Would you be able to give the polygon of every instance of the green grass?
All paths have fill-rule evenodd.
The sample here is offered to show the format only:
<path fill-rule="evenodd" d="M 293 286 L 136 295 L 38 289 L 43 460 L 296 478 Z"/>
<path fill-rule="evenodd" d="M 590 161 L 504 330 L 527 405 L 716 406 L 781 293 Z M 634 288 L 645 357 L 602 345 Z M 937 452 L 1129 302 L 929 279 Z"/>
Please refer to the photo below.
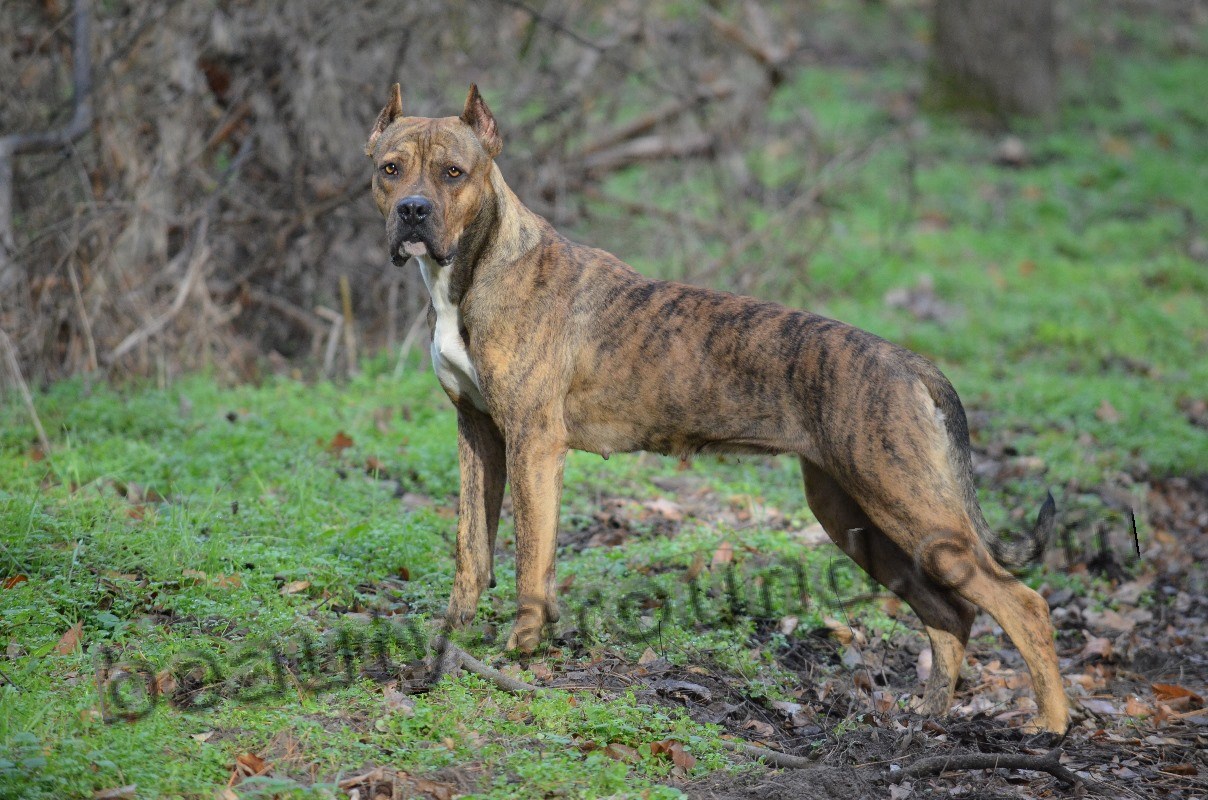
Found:
<path fill-rule="evenodd" d="M 274 379 L 258 386 L 219 388 L 202 375 L 163 389 L 60 383 L 36 399 L 54 447 L 46 460 L 32 449 L 33 429 L 15 398 L 0 408 L 0 576 L 29 578 L 0 593 L 0 640 L 8 649 L 0 695 L 0 797 L 70 797 L 134 782 L 145 797 L 211 797 L 241 753 L 274 754 L 287 730 L 300 753 L 298 766 L 240 786 L 240 796 L 335 797 L 335 781 L 367 764 L 388 764 L 415 774 L 472 764 L 483 796 L 672 797 L 670 761 L 650 754 L 649 743 L 678 738 L 699 758 L 694 775 L 725 767 L 715 730 L 670 711 L 643 706 L 633 695 L 518 698 L 464 675 L 415 696 L 412 714 L 386 709 L 379 685 L 363 677 L 321 692 L 297 689 L 190 713 L 166 705 L 133 722 L 102 720 L 93 673 L 102 645 L 160 668 L 199 650 L 222 660 L 333 634 L 348 610 L 430 621 L 442 611 L 451 587 L 454 522 L 448 512 L 457 491 L 454 418 L 432 375 L 413 366 L 397 379 L 381 358 L 348 385 Z M 769 265 L 759 291 L 869 328 L 938 360 L 971 408 L 989 412 L 977 435 L 1044 459 L 1045 475 L 982 493 L 991 522 L 1005 528 L 1033 510 L 1047 484 L 1065 506 L 1097 503 L 1084 493 L 1122 471 L 1185 475 L 1208 470 L 1208 431 L 1191 425 L 1180 405 L 1208 398 L 1208 266 L 1189 257 L 1186 242 L 1206 233 L 1208 154 L 1202 91 L 1205 57 L 1141 54 L 1113 63 L 1112 103 L 1071 101 L 1056 129 L 1020 131 L 1037 164 L 1017 171 L 991 163 L 996 140 L 934 117 L 910 147 L 896 138 L 825 194 L 830 220 L 824 247 L 812 253 L 785 231 L 774 231 L 749 256 Z M 648 646 L 679 665 L 708 659 L 744 681 L 748 694 L 786 698 L 795 680 L 751 648 L 749 617 L 705 628 L 693 624 L 682 575 L 696 557 L 730 541 L 744 576 L 799 558 L 817 591 L 801 630 L 829 615 L 824 588 L 834 548 L 804 552 L 792 534 L 755 525 L 739 531 L 703 518 L 667 539 L 639 529 L 622 548 L 590 548 L 561 558 L 566 625 L 582 617 L 595 637 L 584 652 L 635 660 Z M 914 79 L 900 67 L 860 71 L 812 67 L 798 71 L 774 96 L 773 120 L 808 106 L 833 150 L 883 126 L 883 100 Z M 574 456 L 568 462 L 562 527 L 585 526 L 605 498 L 670 496 L 654 482 L 686 477 L 675 462 L 646 456 Z M 773 459 L 700 459 L 685 474 L 726 502 L 777 508 L 799 528 L 811 522 L 794 463 Z M 480 626 L 463 641 L 480 655 L 496 653 L 514 607 L 510 527 L 504 523 L 497 587 L 480 603 Z M 924 273 L 959 315 L 940 325 L 885 306 L 886 291 L 916 285 Z M 647 257 L 640 223 L 626 241 L 601 241 L 593 228 L 577 232 L 655 275 L 682 276 L 692 265 Z M 670 595 L 670 624 L 624 615 L 636 597 Z M 772 186 L 797 167 L 751 153 L 751 167 Z M 78 622 L 84 647 L 66 656 L 54 652 L 61 635 Z M 636 764 L 613 761 L 598 750 L 611 742 L 640 749 Z M 685 201 L 682 187 L 648 195 L 673 210 Z M 614 179 L 617 193 L 646 187 L 636 170 Z M 907 205 L 903 175 L 913 157 L 917 199 Z M 883 630 L 886 619 L 869 607 L 860 611 L 871 630 Z M 397 500 L 402 492 L 433 498 L 432 508 Z M 328 446 L 340 431 L 353 440 L 342 452 Z M 713 598 L 705 611 L 720 621 L 726 604 Z M 371 457 L 394 481 L 365 473 Z M 846 568 L 839 581 L 849 590 L 862 585 Z M 565 651 L 545 656 L 558 669 Z M 1120 418 L 1097 413 L 1106 401 Z"/>

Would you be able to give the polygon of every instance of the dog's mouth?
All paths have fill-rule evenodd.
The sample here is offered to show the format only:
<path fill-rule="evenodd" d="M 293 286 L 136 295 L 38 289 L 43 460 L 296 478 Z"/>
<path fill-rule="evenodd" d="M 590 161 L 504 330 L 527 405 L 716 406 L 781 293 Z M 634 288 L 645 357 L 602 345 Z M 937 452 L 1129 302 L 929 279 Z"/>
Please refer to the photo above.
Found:
<path fill-rule="evenodd" d="M 448 266 L 452 261 L 456 251 L 451 250 L 447 253 L 442 253 L 432 246 L 429 241 L 416 232 L 411 232 L 392 242 L 391 249 L 391 255 L 392 263 L 396 266 L 404 266 L 411 257 L 429 257 L 442 267 Z"/>

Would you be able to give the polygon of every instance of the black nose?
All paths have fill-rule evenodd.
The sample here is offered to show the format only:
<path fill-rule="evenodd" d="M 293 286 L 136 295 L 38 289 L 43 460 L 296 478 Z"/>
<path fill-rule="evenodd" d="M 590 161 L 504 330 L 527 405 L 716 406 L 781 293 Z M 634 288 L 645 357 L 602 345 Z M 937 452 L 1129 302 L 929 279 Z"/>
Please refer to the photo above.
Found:
<path fill-rule="evenodd" d="M 414 225 L 421 223 L 432 213 L 432 205 L 430 201 L 422 196 L 415 195 L 404 198 L 398 202 L 396 209 L 397 213 L 403 222 Z"/>

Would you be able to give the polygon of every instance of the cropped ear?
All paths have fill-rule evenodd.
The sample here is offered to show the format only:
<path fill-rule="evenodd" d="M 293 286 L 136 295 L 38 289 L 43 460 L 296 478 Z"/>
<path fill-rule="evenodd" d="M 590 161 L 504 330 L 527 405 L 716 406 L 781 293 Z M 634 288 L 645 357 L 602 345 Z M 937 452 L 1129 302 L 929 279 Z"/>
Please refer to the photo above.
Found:
<path fill-rule="evenodd" d="M 496 158 L 502 149 L 502 140 L 498 131 L 493 115 L 480 95 L 476 84 L 472 84 L 468 94 L 463 112 L 460 119 L 473 129 L 488 155 L 492 158 Z"/>
<path fill-rule="evenodd" d="M 373 148 L 380 135 L 397 119 L 402 116 L 401 88 L 399 83 L 394 83 L 390 100 L 380 113 L 370 134 L 365 149 L 366 155 L 372 157 Z"/>

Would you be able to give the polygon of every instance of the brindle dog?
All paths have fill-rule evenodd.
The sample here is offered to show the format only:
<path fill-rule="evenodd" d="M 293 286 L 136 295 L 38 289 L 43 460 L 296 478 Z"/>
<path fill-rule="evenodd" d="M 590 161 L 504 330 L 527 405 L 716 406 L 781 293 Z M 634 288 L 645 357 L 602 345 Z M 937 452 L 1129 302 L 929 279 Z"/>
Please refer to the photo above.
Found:
<path fill-rule="evenodd" d="M 1040 555 L 1054 525 L 1052 498 L 1043 505 L 1033 534 L 1005 543 L 991 531 L 976 501 L 965 412 L 951 383 L 926 359 L 851 325 L 755 299 L 643 277 L 610 253 L 570 242 L 516 199 L 494 162 L 503 145 L 495 120 L 474 86 L 459 118 L 404 117 L 398 84 L 370 134 L 365 153 L 373 160 L 372 194 L 383 216 L 395 265 L 415 258 L 431 296 L 432 363 L 442 386 L 457 410 L 461 487 L 454 584 L 446 618 L 457 627 L 471 622 L 481 593 L 493 582 L 493 552 L 505 479 L 510 479 L 514 507 L 518 612 L 507 647 L 532 652 L 546 623 L 557 620 L 554 563 L 564 458 L 570 447 L 599 454 L 644 450 L 680 456 L 704 452 L 787 453 L 800 457 L 808 504 L 833 540 L 869 574 L 905 600 L 924 622 L 932 646 L 933 668 L 918 709 L 932 715 L 949 711 L 976 606 L 990 613 L 1019 648 L 1031 672 L 1043 730 L 1065 732 L 1068 714 L 1046 601 L 1006 571 Z"/>

